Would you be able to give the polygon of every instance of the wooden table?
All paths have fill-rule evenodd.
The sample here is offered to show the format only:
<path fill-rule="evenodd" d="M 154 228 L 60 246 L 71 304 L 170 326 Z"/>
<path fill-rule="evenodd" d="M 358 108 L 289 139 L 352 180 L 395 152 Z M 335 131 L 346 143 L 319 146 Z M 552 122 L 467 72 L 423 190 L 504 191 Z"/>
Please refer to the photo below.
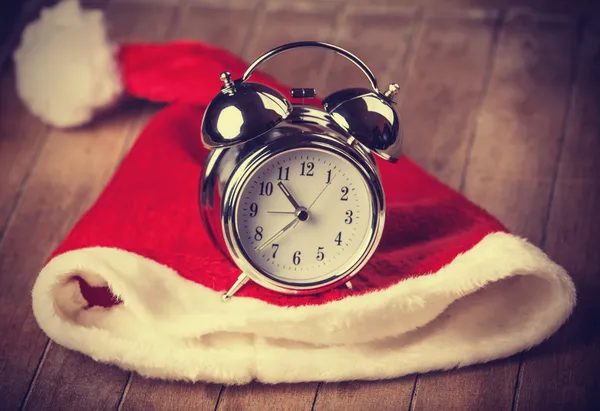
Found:
<path fill-rule="evenodd" d="M 600 408 L 600 341 L 598 321 L 600 310 L 600 102 L 600 61 L 598 57 L 600 30 L 592 23 L 574 16 L 477 9 L 422 10 L 416 7 L 356 7 L 331 0 L 307 4 L 246 1 L 222 6 L 190 2 L 130 3 L 114 1 L 106 5 L 112 36 L 117 39 L 159 41 L 187 37 L 222 46 L 250 60 L 273 46 L 294 40 L 313 39 L 333 42 L 351 50 L 372 67 L 382 84 L 395 80 L 402 86 L 399 110 L 404 121 L 406 153 L 433 174 L 490 211 L 516 233 L 530 239 L 570 272 L 579 290 L 579 303 L 571 320 L 548 341 L 530 351 L 489 364 L 377 382 L 319 383 L 226 387 L 209 384 L 186 384 L 148 380 L 109 365 L 102 365 L 50 342 L 37 326 L 30 307 L 30 289 L 46 258 L 100 193 L 147 120 L 158 110 L 144 103 L 121 110 L 81 130 L 63 131 L 45 126 L 29 114 L 16 98 L 11 67 L 3 69 L 0 87 L 0 385 L 0 409 L 55 410 L 217 410 L 583 410 Z M 315 87 L 321 96 L 340 87 L 365 84 L 360 72 L 343 59 L 317 50 L 301 50 L 293 57 L 280 56 L 264 66 L 280 80 L 297 87 Z"/>

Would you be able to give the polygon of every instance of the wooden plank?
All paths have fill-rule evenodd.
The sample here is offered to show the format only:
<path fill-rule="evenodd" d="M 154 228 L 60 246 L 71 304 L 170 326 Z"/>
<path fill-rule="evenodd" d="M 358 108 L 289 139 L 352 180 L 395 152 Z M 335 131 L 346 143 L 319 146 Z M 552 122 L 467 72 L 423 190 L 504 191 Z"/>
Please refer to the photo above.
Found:
<path fill-rule="evenodd" d="M 110 2 L 106 9 L 106 18 L 107 28 L 110 38 L 114 41 L 119 43 L 126 42 L 160 42 L 166 39 L 174 23 L 177 8 L 173 5 L 150 2 Z"/>
<path fill-rule="evenodd" d="M 167 411 L 171 410 L 175 411 L 184 410 L 188 411 L 201 410 L 214 410 L 221 389 L 221 385 L 211 384 L 194 384 L 178 382 L 171 382 L 148 379 L 134 375 L 132 381 L 122 408 L 123 411 L 131 411 L 138 410 L 143 411 L 157 409 L 155 410 Z"/>
<path fill-rule="evenodd" d="M 24 106 L 17 94 L 14 82 L 14 73 L 11 66 L 1 73 L 0 82 L 0 239 L 2 237 L 7 221 L 13 211 L 22 189 L 27 180 L 30 170 L 35 162 L 47 135 L 48 127 L 32 115 Z"/>
<path fill-rule="evenodd" d="M 57 187 L 47 186 L 31 187 L 32 197 L 43 195 L 45 200 L 22 206 L 23 212 L 50 213 L 51 222 L 44 221 L 35 225 L 38 232 L 30 241 L 35 241 L 52 231 L 53 240 L 61 239 L 101 192 L 129 147 L 149 117 L 150 109 L 142 109 L 138 103 L 121 108 L 91 125 L 75 131 L 53 130 L 38 165 L 39 180 L 55 174 Z M 64 407 L 71 409 L 101 409 L 114 408 L 118 405 L 130 374 L 114 367 L 90 361 L 82 361 L 79 354 L 51 344 L 42 360 L 25 402 L 28 408 L 35 409 L 46 407 L 57 409 Z M 139 6 L 137 10 L 129 4 L 116 4 L 107 10 L 108 21 L 119 39 L 144 38 L 145 32 L 150 39 L 166 35 L 173 15 L 173 8 Z M 53 221 L 62 222 L 58 236 L 54 231 Z M 97 384 L 102 384 L 102 390 L 93 392 L 89 389 Z M 52 242 L 43 252 L 48 253 L 58 242 Z M 53 210 L 53 200 L 59 208 Z M 137 22 L 132 24 L 127 17 Z M 119 18 L 111 20 L 117 14 Z"/>
<path fill-rule="evenodd" d="M 469 161 L 464 190 L 468 197 L 493 213 L 517 234 L 528 237 L 539 244 L 543 231 L 549 199 L 549 191 L 555 170 L 571 75 L 571 55 L 575 31 L 572 22 L 541 18 L 525 19 L 511 13 L 502 29 L 492 71 L 489 88 L 483 104 Z M 439 409 L 460 410 L 477 410 L 482 409 L 511 410 L 518 367 L 518 355 L 508 359 L 453 371 L 427 374 L 419 377 L 413 402 L 413 409 L 418 411 Z"/>
<path fill-rule="evenodd" d="M 350 9 L 335 42 L 360 58 L 373 70 L 381 86 L 391 81 L 392 77 L 404 87 L 405 70 L 411 52 L 415 47 L 421 22 L 417 20 L 414 9 L 382 8 L 373 8 L 367 11 L 358 9 Z M 347 409 L 358 410 L 376 410 L 408 409 L 415 382 L 415 376 L 408 376 L 403 378 L 382 381 L 327 383 L 320 385 L 314 408 L 316 410 Z M 337 60 L 329 67 L 325 78 L 328 92 L 338 89 L 359 86 L 368 86 L 363 74 L 355 67 L 346 62 Z"/>
<path fill-rule="evenodd" d="M 483 91 L 485 87 L 490 56 L 493 45 L 495 28 L 498 16 L 493 12 L 475 11 L 462 17 L 448 16 L 441 14 L 427 16 L 413 63 L 409 69 L 408 78 L 399 112 L 404 125 L 405 145 L 405 152 L 427 170 L 445 183 L 455 188 L 459 186 Z"/>
<path fill-rule="evenodd" d="M 352 381 L 340 383 L 327 383 L 322 385 L 318 392 L 315 404 L 314 410 L 318 411 L 337 410 L 369 411 L 374 410 L 408 410 L 415 381 L 415 376 L 407 376 L 406 378 L 378 381 Z"/>
<path fill-rule="evenodd" d="M 213 3 L 191 5 L 182 12 L 180 18 L 170 34 L 170 38 L 188 38 L 195 39 L 224 47 L 235 53 L 239 53 L 253 20 L 248 18 L 249 10 L 245 7 L 222 7 Z M 172 410 L 214 410 L 222 387 L 219 385 L 198 383 L 194 384 L 176 383 L 145 379 L 137 375 L 133 375 L 129 389 L 125 393 L 122 400 L 123 410 L 145 410 L 149 409 Z M 235 30 L 230 29 L 235 26 Z"/>
<path fill-rule="evenodd" d="M 0 311 L 11 315 L 0 315 L 0 330 L 10 330 L 9 337 L 0 339 L 0 351 L 2 355 L 2 374 L 12 377 L 0 379 L 3 409 L 11 410 L 19 407 L 27 391 L 47 341 L 34 320 L 30 305 L 30 291 L 36 276 L 50 252 L 68 232 L 77 219 L 91 204 L 110 176 L 118 159 L 122 153 L 122 144 L 128 130 L 123 125 L 124 113 L 85 131 L 70 132 L 55 130 L 51 131 L 12 219 L 0 244 L 0 281 L 3 285 L 0 289 Z M 49 380 L 43 377 L 41 382 L 51 384 L 56 376 L 55 372 Z"/>
<path fill-rule="evenodd" d="M 310 411 L 313 405 L 315 395 L 318 383 L 290 384 L 276 384 L 270 385 L 264 384 L 252 383 L 241 386 L 229 386 L 224 389 L 217 410 L 222 411 L 236 411 L 240 410 L 249 411 L 262 411 L 266 409 L 273 411 L 303 410 Z"/>
<path fill-rule="evenodd" d="M 562 329 L 547 343 L 525 354 L 515 410 L 587 410 L 596 409 L 600 403 L 600 338 L 597 325 L 597 317 L 600 310 L 600 257 L 599 252 L 600 210 L 600 132 L 600 63 L 597 52 L 600 46 L 600 30 L 593 26 L 587 33 L 578 63 L 578 72 L 576 85 L 571 103 L 563 148 L 561 155 L 546 237 L 545 251 L 568 271 L 574 280 L 578 293 L 578 304 L 573 315 Z"/>
<path fill-rule="evenodd" d="M 241 55 L 250 61 L 272 48 L 288 42 L 312 39 L 310 40 L 331 41 L 336 27 L 334 23 L 338 17 L 339 3 L 325 5 L 306 2 L 269 2 L 254 23 L 251 39 Z M 269 409 L 294 410 L 311 409 L 318 384 L 314 383 L 270 385 L 255 383 L 242 386 L 231 386 L 224 389 L 217 410 L 264 410 L 267 403 Z M 260 66 L 260 69 L 275 76 L 278 80 L 295 87 L 314 87 L 318 89 L 321 71 L 323 67 L 326 50 L 300 49 L 277 56 Z"/>
<path fill-rule="evenodd" d="M 314 40 L 331 42 L 342 15 L 340 3 L 316 3 L 297 1 L 292 3 L 284 1 L 266 3 L 265 12 L 260 14 L 256 22 L 252 37 L 242 53 L 243 58 L 253 61 L 264 53 L 273 48 L 289 42 L 308 40 Z M 291 51 L 277 56 L 261 65 L 260 69 L 274 76 L 280 81 L 292 87 L 311 87 L 316 88 L 318 94 L 323 82 L 321 74 L 328 51 L 311 48 L 304 48 Z"/>
<path fill-rule="evenodd" d="M 241 4 L 235 3 L 231 4 L 226 2 L 210 2 L 198 4 L 187 4 L 182 8 L 178 23 L 170 34 L 171 39 L 186 39 L 199 40 L 211 45 L 222 47 L 238 55 L 247 41 L 256 10 L 260 10 L 257 6 L 258 0 L 250 0 Z"/>
<path fill-rule="evenodd" d="M 416 8 L 380 7 L 372 7 L 368 9 L 352 7 L 348 12 L 335 38 L 335 44 L 354 54 L 368 66 L 377 78 L 379 88 L 385 90 L 391 81 L 402 83 L 405 76 L 403 71 L 415 32 Z M 324 84 L 319 94 L 324 97 L 337 90 L 353 87 L 365 87 L 370 88 L 370 84 L 364 74 L 351 62 L 333 53 L 328 53 L 326 62 Z"/>

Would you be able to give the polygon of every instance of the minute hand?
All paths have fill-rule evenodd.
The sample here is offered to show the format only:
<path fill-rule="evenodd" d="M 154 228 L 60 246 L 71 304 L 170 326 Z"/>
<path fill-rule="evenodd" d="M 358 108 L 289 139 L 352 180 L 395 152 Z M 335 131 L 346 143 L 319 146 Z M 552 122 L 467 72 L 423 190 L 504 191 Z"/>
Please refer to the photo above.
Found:
<path fill-rule="evenodd" d="M 309 206 L 307 210 L 310 210 L 312 207 L 321 196 L 327 188 L 327 187 L 331 185 L 331 184 L 335 178 L 335 174 L 334 176 L 330 181 L 330 182 L 325 185 L 325 186 L 313 201 Z"/>
<path fill-rule="evenodd" d="M 285 226 L 279 231 L 260 246 L 256 248 L 256 251 L 260 252 L 261 251 L 291 228 L 295 227 L 299 222 L 300 221 L 297 217 Z"/>

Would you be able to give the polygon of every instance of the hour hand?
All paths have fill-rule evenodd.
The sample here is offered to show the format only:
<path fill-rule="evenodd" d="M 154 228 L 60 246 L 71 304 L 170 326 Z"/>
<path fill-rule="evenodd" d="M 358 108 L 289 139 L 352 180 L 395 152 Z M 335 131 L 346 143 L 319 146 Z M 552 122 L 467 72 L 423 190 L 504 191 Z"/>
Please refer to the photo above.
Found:
<path fill-rule="evenodd" d="M 290 202 L 294 207 L 296 211 L 297 210 L 301 208 L 301 207 L 294 198 L 289 191 L 282 182 L 278 182 L 278 186 L 282 191 L 284 195 Z"/>

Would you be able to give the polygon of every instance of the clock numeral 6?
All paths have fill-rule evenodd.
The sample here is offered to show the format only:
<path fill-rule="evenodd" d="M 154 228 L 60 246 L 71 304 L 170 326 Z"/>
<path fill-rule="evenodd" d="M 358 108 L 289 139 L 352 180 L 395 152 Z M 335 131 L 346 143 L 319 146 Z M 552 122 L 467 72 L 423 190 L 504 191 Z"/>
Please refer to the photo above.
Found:
<path fill-rule="evenodd" d="M 301 261 L 300 254 L 301 256 L 301 250 L 300 252 L 299 250 L 295 252 L 293 256 L 293 264 L 295 265 L 299 265 Z"/>
<path fill-rule="evenodd" d="M 317 257 L 315 258 L 319 261 L 321 261 L 323 260 L 325 256 L 323 251 L 324 249 L 324 247 L 318 247 Z"/>
<path fill-rule="evenodd" d="M 348 201 L 348 195 L 349 189 L 347 186 L 343 186 L 341 189 L 342 195 L 340 199 L 342 201 Z"/>
<path fill-rule="evenodd" d="M 261 241 L 263 237 L 262 232 L 263 234 L 263 227 L 261 226 L 257 226 L 255 230 L 255 231 L 254 239 L 257 241 Z"/>
<path fill-rule="evenodd" d="M 340 231 L 337 236 L 336 236 L 334 241 L 336 242 L 338 246 L 341 246 L 342 242 L 342 236 L 341 238 L 342 232 Z"/>
<path fill-rule="evenodd" d="M 264 196 L 262 195 L 270 196 L 272 196 L 271 195 L 273 191 L 273 184 L 270 182 L 264 183 L 266 182 L 261 182 L 260 185 L 260 194 L 258 195 Z"/>
<path fill-rule="evenodd" d="M 346 217 L 344 221 L 347 224 L 351 224 L 353 220 L 352 215 L 353 217 L 353 211 L 351 210 L 347 210 L 346 213 Z"/>
<path fill-rule="evenodd" d="M 273 258 L 276 258 L 276 255 L 279 248 L 279 244 L 272 244 L 272 250 L 274 247 L 274 251 L 272 255 Z"/>
<path fill-rule="evenodd" d="M 249 208 L 250 212 L 249 215 L 250 217 L 254 217 L 257 215 L 258 211 L 258 207 L 257 203 L 251 203 L 251 204 Z"/>

